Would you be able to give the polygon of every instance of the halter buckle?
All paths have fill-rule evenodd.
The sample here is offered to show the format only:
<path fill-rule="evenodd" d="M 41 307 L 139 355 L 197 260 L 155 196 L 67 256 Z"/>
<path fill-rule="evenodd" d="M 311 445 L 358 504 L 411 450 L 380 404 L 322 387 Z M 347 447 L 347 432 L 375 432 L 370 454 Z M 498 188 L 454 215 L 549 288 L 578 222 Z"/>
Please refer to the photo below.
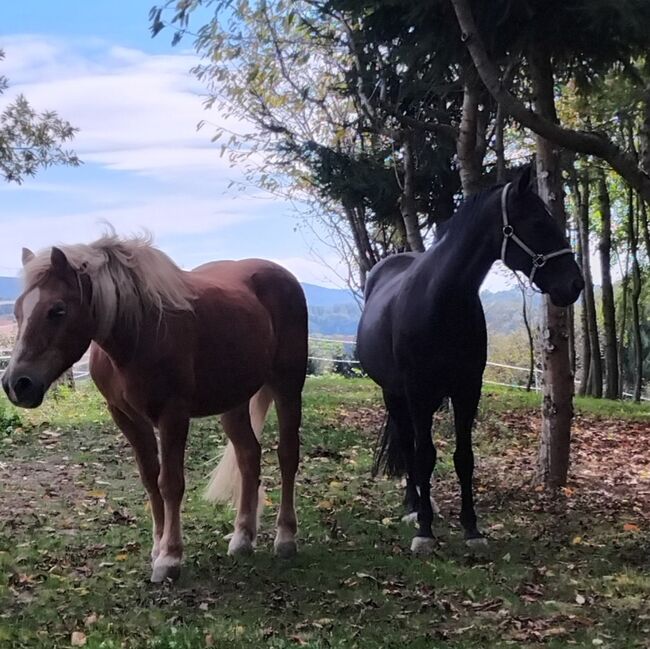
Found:
<path fill-rule="evenodd" d="M 512 225 L 508 224 L 503 226 L 502 230 L 503 234 L 504 237 L 509 238 L 513 236 L 514 232 Z"/>
<path fill-rule="evenodd" d="M 541 254 L 539 254 L 533 257 L 533 264 L 535 268 L 539 268 L 543 267 L 546 263 L 547 260 L 545 255 Z"/>

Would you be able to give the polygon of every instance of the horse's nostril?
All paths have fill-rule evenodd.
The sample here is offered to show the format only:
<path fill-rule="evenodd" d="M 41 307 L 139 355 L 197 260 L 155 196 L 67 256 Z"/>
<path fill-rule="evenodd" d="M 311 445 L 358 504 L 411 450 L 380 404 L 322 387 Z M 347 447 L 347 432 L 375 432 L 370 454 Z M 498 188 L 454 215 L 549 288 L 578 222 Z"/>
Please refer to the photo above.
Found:
<path fill-rule="evenodd" d="M 23 395 L 30 391 L 33 386 L 32 380 L 28 377 L 22 376 L 17 379 L 14 384 L 13 388 L 15 395 L 19 398 Z"/>

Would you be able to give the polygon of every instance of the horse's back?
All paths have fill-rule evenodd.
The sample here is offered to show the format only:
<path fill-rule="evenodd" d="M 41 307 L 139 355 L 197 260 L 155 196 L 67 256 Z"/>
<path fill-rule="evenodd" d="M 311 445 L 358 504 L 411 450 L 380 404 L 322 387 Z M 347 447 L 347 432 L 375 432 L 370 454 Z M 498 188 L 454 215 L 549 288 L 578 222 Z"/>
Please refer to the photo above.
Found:
<path fill-rule="evenodd" d="M 368 275 L 364 289 L 364 297 L 367 302 L 376 288 L 386 287 L 390 284 L 400 282 L 402 275 L 422 253 L 412 252 L 405 252 L 392 255 L 382 260 L 374 266 Z"/>
<path fill-rule="evenodd" d="M 293 274 L 283 267 L 271 261 L 260 259 L 246 259 L 235 261 L 226 260 L 207 263 L 191 271 L 190 275 L 203 290 L 202 299 L 207 302 L 227 300 L 240 302 L 250 308 L 262 307 L 269 317 L 271 334 L 268 344 L 274 351 L 274 365 L 276 371 L 296 375 L 301 387 L 306 372 L 308 325 L 307 305 L 303 289 Z M 260 322 L 259 343 L 267 334 L 264 321 Z"/>

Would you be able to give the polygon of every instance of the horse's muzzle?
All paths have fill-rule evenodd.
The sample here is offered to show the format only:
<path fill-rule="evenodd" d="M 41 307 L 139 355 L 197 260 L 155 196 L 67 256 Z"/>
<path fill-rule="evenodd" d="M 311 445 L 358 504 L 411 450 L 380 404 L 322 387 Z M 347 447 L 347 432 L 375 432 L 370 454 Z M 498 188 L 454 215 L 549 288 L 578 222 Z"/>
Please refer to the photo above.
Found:
<path fill-rule="evenodd" d="M 567 307 L 575 303 L 584 288 L 584 279 L 580 276 L 576 277 L 568 286 L 559 287 L 549 290 L 549 296 L 554 305 L 560 307 Z"/>
<path fill-rule="evenodd" d="M 9 399 L 14 405 L 25 408 L 35 408 L 41 405 L 45 392 L 45 385 L 40 381 L 25 375 L 19 376 L 14 380 L 6 372 L 2 379 L 3 388 Z"/>

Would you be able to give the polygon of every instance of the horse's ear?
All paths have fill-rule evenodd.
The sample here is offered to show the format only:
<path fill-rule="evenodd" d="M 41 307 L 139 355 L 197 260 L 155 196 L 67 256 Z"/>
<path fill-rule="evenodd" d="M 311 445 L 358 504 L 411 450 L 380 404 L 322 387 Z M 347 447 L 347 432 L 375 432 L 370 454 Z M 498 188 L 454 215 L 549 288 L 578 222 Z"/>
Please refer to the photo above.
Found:
<path fill-rule="evenodd" d="M 35 257 L 34 253 L 29 249 L 23 246 L 22 251 L 22 265 L 25 266 Z"/>
<path fill-rule="evenodd" d="M 51 250 L 51 254 L 50 258 L 52 269 L 59 274 L 63 276 L 68 274 L 72 269 L 70 265 L 64 252 L 60 249 L 54 246 Z"/>
<path fill-rule="evenodd" d="M 516 189 L 516 193 L 521 196 L 529 192 L 531 188 L 531 180 L 532 168 L 530 164 L 527 164 L 522 170 L 519 176 L 515 182 Z"/>

